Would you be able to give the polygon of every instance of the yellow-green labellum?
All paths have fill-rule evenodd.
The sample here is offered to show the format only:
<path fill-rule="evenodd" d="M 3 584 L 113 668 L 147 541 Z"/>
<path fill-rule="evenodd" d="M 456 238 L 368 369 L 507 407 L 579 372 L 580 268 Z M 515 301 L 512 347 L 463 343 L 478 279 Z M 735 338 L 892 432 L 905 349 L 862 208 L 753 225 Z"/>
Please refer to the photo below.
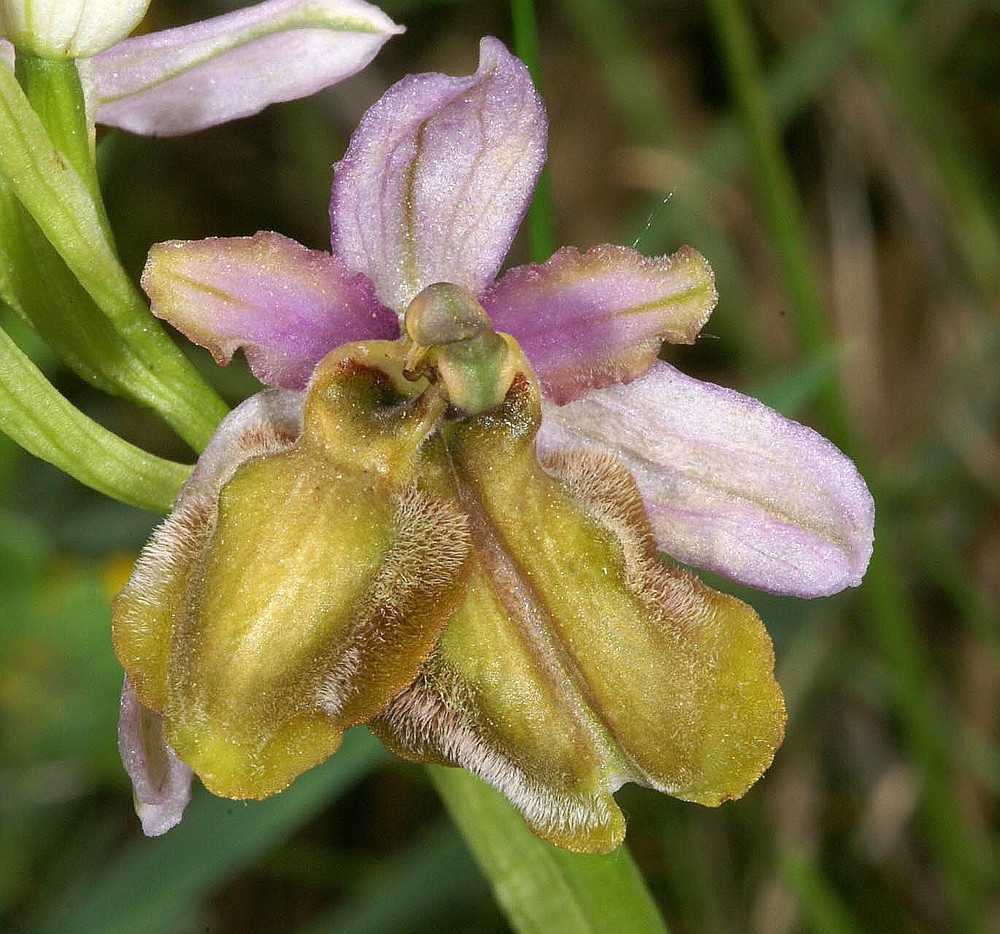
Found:
<path fill-rule="evenodd" d="M 469 540 L 465 519 L 453 504 L 413 485 L 426 440 L 435 431 L 446 404 L 433 388 L 420 393 L 401 377 L 398 344 L 372 343 L 342 347 L 319 364 L 305 399 L 301 432 L 291 438 L 265 419 L 236 424 L 241 437 L 226 442 L 235 450 L 213 478 L 198 477 L 147 547 L 114 608 L 115 649 L 142 704 L 162 714 L 166 741 L 214 793 L 235 798 L 260 798 L 281 790 L 297 775 L 333 753 L 345 728 L 370 718 L 412 680 L 458 600 Z"/>
<path fill-rule="evenodd" d="M 425 469 L 425 484 L 438 496 L 452 495 L 470 519 L 473 547 L 472 567 L 464 599 L 418 677 L 372 726 L 394 750 L 407 757 L 464 766 L 504 791 L 539 835 L 576 851 L 604 852 L 621 843 L 625 822 L 611 795 L 625 781 L 635 781 L 689 800 L 711 805 L 742 795 L 768 765 L 783 732 L 784 705 L 773 675 L 773 649 L 759 618 L 749 606 L 709 588 L 687 572 L 665 567 L 658 557 L 632 477 L 613 458 L 571 451 L 543 468 L 535 457 L 534 438 L 540 419 L 535 382 L 524 372 L 514 379 L 503 405 L 493 411 L 443 426 L 448 461 L 435 478 Z"/>

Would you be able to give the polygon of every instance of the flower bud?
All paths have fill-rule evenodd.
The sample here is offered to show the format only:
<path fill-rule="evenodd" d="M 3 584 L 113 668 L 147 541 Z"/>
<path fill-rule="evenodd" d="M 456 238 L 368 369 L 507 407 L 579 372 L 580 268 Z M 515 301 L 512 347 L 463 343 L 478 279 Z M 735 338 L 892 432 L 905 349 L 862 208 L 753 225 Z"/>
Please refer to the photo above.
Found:
<path fill-rule="evenodd" d="M 151 0 L 0 0 L 0 33 L 16 46 L 47 58 L 86 58 L 112 46 L 131 32 L 142 19 Z"/>

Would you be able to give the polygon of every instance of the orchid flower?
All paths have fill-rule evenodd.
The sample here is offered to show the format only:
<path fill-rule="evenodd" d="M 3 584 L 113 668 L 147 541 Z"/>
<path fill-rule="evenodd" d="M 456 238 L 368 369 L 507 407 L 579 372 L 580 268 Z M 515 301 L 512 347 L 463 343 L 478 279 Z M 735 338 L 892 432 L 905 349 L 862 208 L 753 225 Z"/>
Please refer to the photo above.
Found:
<path fill-rule="evenodd" d="M 403 31 L 376 7 L 361 0 L 271 0 L 186 26 L 122 39 L 140 20 L 149 2 L 34 0 L 4 0 L 0 5 L 0 33 L 41 55 L 77 57 L 89 113 L 96 122 L 148 135 L 176 135 L 195 131 L 259 112 L 269 104 L 307 96 L 356 73 L 370 61 L 388 38 Z M 14 60 L 10 43 L 0 41 L 0 59 Z"/>
<path fill-rule="evenodd" d="M 363 722 L 403 757 L 466 767 L 505 793 L 537 834 L 576 851 L 607 851 L 621 842 L 625 822 L 611 794 L 629 780 L 710 806 L 743 794 L 767 767 L 782 736 L 784 712 L 768 636 L 753 609 L 661 559 L 657 551 L 767 590 L 817 597 L 860 582 L 872 545 L 872 499 L 852 463 L 828 441 L 743 395 L 687 377 L 656 358 L 663 341 L 692 344 L 715 304 L 714 284 L 706 260 L 689 248 L 652 260 L 623 247 L 569 248 L 495 278 L 526 208 L 544 157 L 546 116 L 526 69 L 496 39 L 486 38 L 477 72 L 465 78 L 431 74 L 404 77 L 367 112 L 335 170 L 331 203 L 332 253 L 310 250 L 276 233 L 154 246 L 142 280 L 155 312 L 225 363 L 239 347 L 266 388 L 226 418 L 115 605 L 115 643 L 126 672 L 130 722 L 136 722 L 131 691 L 161 729 L 154 737 L 219 795 L 262 798 L 332 752 L 346 726 Z M 140 803 L 179 818 L 184 803 L 170 785 L 149 780 L 134 729 L 123 740 Z"/>

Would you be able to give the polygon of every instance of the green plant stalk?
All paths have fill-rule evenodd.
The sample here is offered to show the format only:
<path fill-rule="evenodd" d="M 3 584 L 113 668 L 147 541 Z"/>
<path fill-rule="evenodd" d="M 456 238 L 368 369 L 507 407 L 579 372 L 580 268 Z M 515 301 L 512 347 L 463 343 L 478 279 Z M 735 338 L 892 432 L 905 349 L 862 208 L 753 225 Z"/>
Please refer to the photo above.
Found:
<path fill-rule="evenodd" d="M 103 206 L 95 165 L 92 126 L 87 119 L 85 101 L 75 61 L 70 59 L 53 60 L 40 57 L 25 51 L 19 51 L 15 60 L 15 76 L 32 107 L 38 115 L 52 142 L 67 160 L 87 187 L 94 205 L 100 210 Z"/>
<path fill-rule="evenodd" d="M 438 766 L 427 766 L 431 779 L 493 888 L 497 900 L 517 934 L 604 934 L 621 931 L 630 934 L 666 934 L 665 926 L 639 872 L 624 846 L 607 855 L 578 855 L 555 847 L 532 834 L 512 805 L 503 796 L 465 770 Z"/>
<path fill-rule="evenodd" d="M 533 262 L 540 263 L 548 259 L 556 249 L 554 221 L 551 205 L 549 177 L 547 169 L 543 169 L 538 179 L 534 195 L 526 216 L 526 224 L 530 256 Z M 541 92 L 540 60 L 535 12 L 533 0 L 512 0 L 511 7 L 514 52 L 526 65 L 536 87 Z"/>
<path fill-rule="evenodd" d="M 51 141 L 46 129 L 11 72 L 0 68 L 0 137 L 5 141 L 0 150 L 0 170 L 13 192 L 101 312 L 91 323 L 96 334 L 111 324 L 115 341 L 129 348 L 132 363 L 138 368 L 137 378 L 119 387 L 121 391 L 158 412 L 196 450 L 202 449 L 227 409 L 150 314 L 146 303 L 122 267 L 87 185 Z M 75 309 L 73 314 L 87 327 L 84 317 L 93 307 L 84 305 Z M 69 80 L 67 71 L 45 73 L 54 80 Z M 18 306 L 28 315 L 38 304 L 21 302 Z M 92 368 L 101 372 L 102 360 L 91 360 Z M 53 93 L 48 100 L 65 100 L 69 97 Z M 62 125 L 72 115 L 60 110 Z M 130 367 L 122 372 L 131 377 Z M 8 237 L 17 230 L 3 232 Z M 66 309 L 55 309 L 62 316 Z"/>
<path fill-rule="evenodd" d="M 153 456 L 130 444 L 87 417 L 62 397 L 4 331 L 0 330 L 0 429 L 29 452 L 49 462 L 88 486 L 124 502 L 158 512 L 168 511 L 177 491 L 190 471 L 191 467 Z"/>
<path fill-rule="evenodd" d="M 929 690 L 929 667 L 914 624 L 914 615 L 883 518 L 876 526 L 876 548 L 863 591 L 868 600 L 870 621 L 896 682 L 893 699 L 913 759 L 919 766 L 924 783 L 922 802 L 925 830 L 939 860 L 953 911 L 963 930 L 974 932 L 984 929 L 985 891 L 982 861 L 971 843 L 948 777 L 949 737 L 935 726 L 942 722 Z M 735 105 L 746 132 L 751 163 L 759 186 L 762 211 L 779 263 L 779 268 L 793 309 L 800 343 L 812 354 L 824 351 L 828 343 L 827 314 L 807 247 L 809 231 L 766 97 L 752 32 L 746 12 L 739 0 L 710 0 L 708 4 L 728 71 Z M 850 454 L 856 446 L 836 380 L 830 380 L 820 398 L 831 436 Z"/>

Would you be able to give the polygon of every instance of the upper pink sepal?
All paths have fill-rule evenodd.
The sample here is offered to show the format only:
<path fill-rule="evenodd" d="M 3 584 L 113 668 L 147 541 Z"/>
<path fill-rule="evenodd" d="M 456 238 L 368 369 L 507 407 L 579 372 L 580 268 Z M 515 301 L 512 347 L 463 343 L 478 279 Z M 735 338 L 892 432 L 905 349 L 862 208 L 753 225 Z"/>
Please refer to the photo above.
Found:
<path fill-rule="evenodd" d="M 372 278 L 381 301 L 402 315 L 410 301 L 428 285 L 448 281 L 478 295 L 496 274 L 524 213 L 544 157 L 546 126 L 543 107 L 525 67 L 498 40 L 488 37 L 481 41 L 479 70 L 469 77 L 453 77 L 435 73 L 407 76 L 387 91 L 365 114 L 335 172 L 330 209 L 334 250 L 351 266 Z"/>
<path fill-rule="evenodd" d="M 259 112 L 269 104 L 308 96 L 361 70 L 392 35 L 402 32 L 380 9 L 360 0 L 268 0 L 240 10 L 185 26 L 126 39 L 84 63 L 83 78 L 97 122 L 148 135 L 176 135 L 195 131 Z"/>
<path fill-rule="evenodd" d="M 629 384 L 598 389 L 565 406 L 547 405 L 538 444 L 544 450 L 583 445 L 608 450 L 620 457 L 636 479 L 660 547 L 680 561 L 717 572 L 757 589 L 806 597 L 827 595 L 860 583 L 873 549 L 873 499 L 852 461 L 818 433 L 737 392 L 686 376 L 667 364 L 658 362 L 642 377 Z"/>
<path fill-rule="evenodd" d="M 135 808 L 146 836 L 159 836 L 179 823 L 190 797 L 190 790 L 193 774 L 190 768 L 178 758 L 163 738 L 161 717 L 156 713 L 143 707 L 126 677 L 122 687 L 118 732 L 118 745 L 123 764 L 133 784 Z"/>
<path fill-rule="evenodd" d="M 544 265 L 529 264 L 512 269 L 485 292 L 481 300 L 497 330 L 515 335 L 547 397 L 563 405 L 590 389 L 637 378 L 653 363 L 663 341 L 692 344 L 714 307 L 717 297 L 711 268 L 698 252 L 686 246 L 669 256 L 648 258 L 630 248 L 604 244 L 582 253 L 571 247 L 559 249 Z"/>
<path fill-rule="evenodd" d="M 197 241 L 170 241 L 152 246 L 142 280 L 154 314 L 167 320 L 190 339 L 210 350 L 220 364 L 228 363 L 236 349 L 242 347 L 252 371 L 265 384 L 290 389 L 303 389 L 317 362 L 336 346 L 357 339 L 395 339 L 399 332 L 395 315 L 377 302 L 371 283 L 362 275 L 350 272 L 337 257 L 307 248 L 280 234 L 260 231 L 252 237 L 214 238 Z"/>

